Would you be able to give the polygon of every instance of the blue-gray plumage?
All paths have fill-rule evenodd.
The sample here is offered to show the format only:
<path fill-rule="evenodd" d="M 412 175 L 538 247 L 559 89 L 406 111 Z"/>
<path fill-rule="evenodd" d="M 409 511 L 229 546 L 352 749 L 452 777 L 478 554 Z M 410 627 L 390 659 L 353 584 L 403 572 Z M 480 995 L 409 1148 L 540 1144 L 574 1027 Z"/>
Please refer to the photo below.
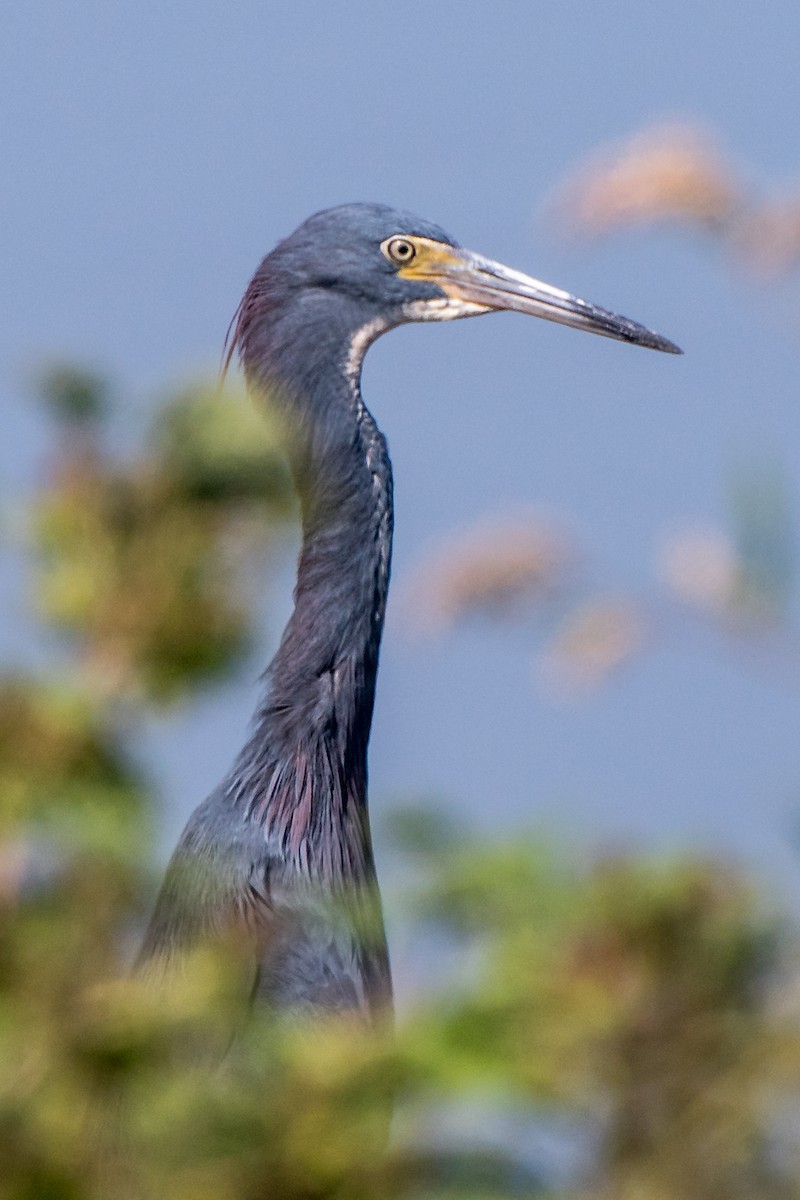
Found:
<path fill-rule="evenodd" d="M 231 327 L 228 360 L 238 351 L 249 389 L 279 413 L 301 506 L 303 534 L 293 612 L 268 672 L 268 685 L 249 740 L 224 781 L 192 815 L 174 854 L 139 958 L 141 970 L 158 979 L 191 947 L 230 930 L 244 937 L 252 956 L 254 994 L 278 1009 L 294 1012 L 355 1011 L 372 1020 L 391 1007 L 390 974 L 373 862 L 367 808 L 367 752 L 390 567 L 393 516 L 391 467 L 384 439 L 361 398 L 360 377 L 363 354 L 378 335 L 406 321 L 452 319 L 510 308 L 675 354 L 678 348 L 641 326 L 463 249 L 436 226 L 385 206 L 355 203 L 315 214 L 265 258 L 249 284 Z"/>

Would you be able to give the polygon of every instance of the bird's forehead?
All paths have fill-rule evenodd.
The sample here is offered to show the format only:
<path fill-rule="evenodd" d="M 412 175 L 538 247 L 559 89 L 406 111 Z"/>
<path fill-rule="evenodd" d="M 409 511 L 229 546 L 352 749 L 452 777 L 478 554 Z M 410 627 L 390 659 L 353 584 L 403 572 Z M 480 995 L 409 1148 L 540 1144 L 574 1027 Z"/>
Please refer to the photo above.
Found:
<path fill-rule="evenodd" d="M 317 240 L 332 243 L 351 242 L 356 243 L 373 242 L 379 244 L 394 234 L 407 234 L 453 245 L 457 244 L 442 228 L 411 213 L 384 205 L 360 203 L 339 206 L 315 214 L 298 229 L 297 234 L 310 236 Z"/>

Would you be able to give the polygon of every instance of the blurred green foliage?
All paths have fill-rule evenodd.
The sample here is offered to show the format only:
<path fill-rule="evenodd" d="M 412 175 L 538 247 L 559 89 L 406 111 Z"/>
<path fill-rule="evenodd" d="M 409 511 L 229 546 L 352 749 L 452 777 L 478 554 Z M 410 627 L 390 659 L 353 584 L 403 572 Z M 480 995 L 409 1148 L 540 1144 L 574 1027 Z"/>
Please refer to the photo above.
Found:
<path fill-rule="evenodd" d="M 67 426 L 89 425 L 102 418 L 108 412 L 109 398 L 109 382 L 99 374 L 65 363 L 53 365 L 42 373 L 39 383 L 39 390 L 43 400 L 58 421 Z"/>
<path fill-rule="evenodd" d="M 14 847 L 17 834 L 56 839 L 60 845 L 74 845 L 88 852 L 89 848 L 128 862 L 137 857 L 149 830 L 150 801 L 142 770 L 134 764 L 119 735 L 88 694 L 59 684 L 48 684 L 9 674 L 0 681 L 0 837 L 7 836 Z"/>
<path fill-rule="evenodd" d="M 737 872 L 713 861 L 608 859 L 577 865 L 562 851 L 526 835 L 501 844 L 470 835 L 432 811 L 398 813 L 392 835 L 403 864 L 402 915 L 428 952 L 422 960 L 431 977 L 405 1007 L 393 1038 L 336 1020 L 310 1028 L 260 1011 L 243 1020 L 244 966 L 236 944 L 220 944 L 195 953 L 165 999 L 127 976 L 156 873 L 150 827 L 154 785 L 132 751 L 138 713 L 195 692 L 234 670 L 257 622 L 254 579 L 269 563 L 294 502 L 271 432 L 241 402 L 200 387 L 165 402 L 140 458 L 120 463 L 103 447 L 100 396 L 86 400 L 95 384 L 64 373 L 82 416 L 63 423 L 75 400 L 47 398 L 62 424 L 49 475 L 33 504 L 32 539 L 38 611 L 74 648 L 70 684 L 8 674 L 0 686 L 0 1192 L 1 1200 L 264 1200 L 368 1200 L 499 1200 L 503 1197 L 606 1198 L 617 1200 L 774 1200 L 799 1194 L 798 1139 L 780 1135 L 800 1114 L 800 1005 L 793 924 L 770 913 Z M 538 1160 L 536 1131 L 556 1119 L 569 1131 L 560 1173 Z"/>
<path fill-rule="evenodd" d="M 253 604 L 248 585 L 263 566 L 293 505 L 289 476 L 273 436 L 242 395 L 200 386 L 171 398 L 162 406 L 144 453 L 132 462 L 118 462 L 103 446 L 97 424 L 70 427 L 51 468 L 50 477 L 33 505 L 32 533 L 38 571 L 35 594 L 38 610 L 49 624 L 72 638 L 96 686 L 109 693 L 121 692 L 154 703 L 169 701 L 227 673 L 242 657 L 252 640 Z M 71 411 L 68 396 L 79 391 L 75 372 L 60 371 L 49 378 L 49 401 L 58 414 Z M 95 385 L 87 378 L 83 392 L 90 393 Z M 56 403 L 59 381 L 66 396 Z M 101 411 L 100 398 L 86 408 Z"/>

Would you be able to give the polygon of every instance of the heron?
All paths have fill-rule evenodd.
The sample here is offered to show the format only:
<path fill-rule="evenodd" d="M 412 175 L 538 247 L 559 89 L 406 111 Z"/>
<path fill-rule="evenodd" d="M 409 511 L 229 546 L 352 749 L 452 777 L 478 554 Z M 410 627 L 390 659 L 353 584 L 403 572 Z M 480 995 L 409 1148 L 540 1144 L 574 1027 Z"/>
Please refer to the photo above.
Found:
<path fill-rule="evenodd" d="M 676 345 L 641 325 L 464 248 L 435 224 L 383 205 L 356 202 L 312 215 L 264 258 L 248 285 L 229 329 L 225 369 L 237 353 L 250 394 L 269 403 L 286 433 L 286 452 L 300 503 L 302 534 L 292 612 L 266 675 L 266 688 L 247 741 L 224 780 L 191 815 L 172 857 L 139 958 L 139 970 L 160 979 L 192 948 L 231 932 L 243 938 L 252 976 L 252 998 L 293 1017 L 351 1014 L 371 1027 L 392 1013 L 392 983 L 373 854 L 367 803 L 367 756 L 390 571 L 393 527 L 393 478 L 387 444 L 362 397 L 360 382 L 364 353 L 381 334 L 407 322 L 446 321 L 507 310 L 527 314 L 660 351 L 682 353 Z"/>

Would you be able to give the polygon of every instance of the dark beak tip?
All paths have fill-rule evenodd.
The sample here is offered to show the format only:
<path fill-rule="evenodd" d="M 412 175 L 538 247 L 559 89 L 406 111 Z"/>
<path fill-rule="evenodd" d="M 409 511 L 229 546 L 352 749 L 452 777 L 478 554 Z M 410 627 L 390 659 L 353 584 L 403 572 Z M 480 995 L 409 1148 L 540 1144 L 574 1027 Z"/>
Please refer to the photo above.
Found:
<path fill-rule="evenodd" d="M 656 348 L 668 353 L 681 356 L 684 354 L 683 349 L 670 341 L 663 338 L 661 344 Z"/>

